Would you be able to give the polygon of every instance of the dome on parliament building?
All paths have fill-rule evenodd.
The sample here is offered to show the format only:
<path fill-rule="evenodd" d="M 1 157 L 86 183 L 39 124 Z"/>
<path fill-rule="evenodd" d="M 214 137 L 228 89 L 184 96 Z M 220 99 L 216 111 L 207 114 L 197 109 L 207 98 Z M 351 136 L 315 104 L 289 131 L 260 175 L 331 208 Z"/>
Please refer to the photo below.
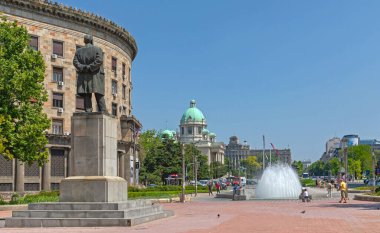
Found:
<path fill-rule="evenodd" d="M 189 122 L 201 122 L 204 124 L 206 124 L 206 120 L 202 112 L 196 106 L 196 101 L 191 99 L 190 106 L 183 114 L 180 122 L 181 124 Z"/>
<path fill-rule="evenodd" d="M 160 134 L 161 138 L 173 139 L 175 135 L 175 132 L 170 130 L 165 130 Z"/>

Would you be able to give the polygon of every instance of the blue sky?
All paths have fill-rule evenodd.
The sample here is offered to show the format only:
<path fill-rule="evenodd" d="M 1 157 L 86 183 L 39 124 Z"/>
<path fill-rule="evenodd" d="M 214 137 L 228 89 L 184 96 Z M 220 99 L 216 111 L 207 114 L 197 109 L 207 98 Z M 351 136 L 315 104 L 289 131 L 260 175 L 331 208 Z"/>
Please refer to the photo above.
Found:
<path fill-rule="evenodd" d="M 325 141 L 334 136 L 341 137 L 346 134 L 358 134 L 363 139 L 380 139 L 380 111 L 378 106 L 380 77 L 380 1 L 357 1 L 353 0 L 315 1 L 294 0 L 240 1 L 205 0 L 182 1 L 167 0 L 153 1 L 96 0 L 90 1 L 65 0 L 60 2 L 99 14 L 126 28 L 136 39 L 139 51 L 132 68 L 134 112 L 146 129 L 177 129 L 182 114 L 187 108 L 191 99 L 195 100 L 207 119 L 209 130 L 216 133 L 218 140 L 227 143 L 230 136 L 235 135 L 242 141 L 246 140 L 253 148 L 262 148 L 262 134 L 267 137 L 267 145 L 271 142 L 278 148 L 291 147 L 293 159 L 299 160 L 310 159 L 314 161 L 319 159 L 325 148 Z"/>

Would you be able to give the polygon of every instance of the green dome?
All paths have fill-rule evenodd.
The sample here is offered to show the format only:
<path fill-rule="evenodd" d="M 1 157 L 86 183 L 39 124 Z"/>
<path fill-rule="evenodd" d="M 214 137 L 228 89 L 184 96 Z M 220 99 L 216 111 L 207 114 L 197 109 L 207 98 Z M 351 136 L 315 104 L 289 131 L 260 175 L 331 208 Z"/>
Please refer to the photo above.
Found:
<path fill-rule="evenodd" d="M 165 138 L 172 139 L 173 137 L 173 131 L 168 130 L 164 130 L 161 134 L 161 138 Z"/>
<path fill-rule="evenodd" d="M 209 134 L 209 130 L 205 128 L 202 130 L 202 134 L 205 135 Z"/>
<path fill-rule="evenodd" d="M 216 136 L 216 134 L 215 133 L 211 133 L 209 134 L 210 138 L 215 138 Z"/>
<path fill-rule="evenodd" d="M 182 123 L 191 122 L 202 122 L 206 123 L 206 120 L 202 112 L 196 107 L 196 103 L 193 99 L 190 103 L 190 108 L 188 108 L 182 116 L 181 121 L 181 125 Z"/>

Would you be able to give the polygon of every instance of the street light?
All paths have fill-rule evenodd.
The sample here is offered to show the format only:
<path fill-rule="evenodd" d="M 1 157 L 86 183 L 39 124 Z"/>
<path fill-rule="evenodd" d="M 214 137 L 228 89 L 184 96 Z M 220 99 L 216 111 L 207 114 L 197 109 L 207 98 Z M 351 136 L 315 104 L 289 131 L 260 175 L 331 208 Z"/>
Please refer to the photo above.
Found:
<path fill-rule="evenodd" d="M 375 157 L 374 148 L 372 148 L 372 160 L 373 176 L 374 181 L 373 184 L 373 192 L 375 192 L 376 188 L 376 177 L 375 166 L 375 162 L 376 158 Z"/>
<path fill-rule="evenodd" d="M 346 138 L 342 138 L 341 142 L 342 144 L 343 154 L 345 161 L 345 180 L 347 183 L 348 171 L 348 162 L 347 149 L 347 145 L 348 139 Z"/>
<path fill-rule="evenodd" d="M 185 201 L 185 175 L 186 171 L 184 170 L 186 170 L 185 163 L 185 157 L 184 144 L 182 144 L 182 191 L 180 199 L 180 202 L 184 203 Z"/>

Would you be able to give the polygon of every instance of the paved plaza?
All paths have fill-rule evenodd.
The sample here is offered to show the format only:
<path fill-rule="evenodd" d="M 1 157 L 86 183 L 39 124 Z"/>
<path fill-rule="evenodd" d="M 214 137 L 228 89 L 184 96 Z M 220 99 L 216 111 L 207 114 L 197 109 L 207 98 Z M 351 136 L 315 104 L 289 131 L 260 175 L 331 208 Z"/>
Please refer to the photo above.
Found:
<path fill-rule="evenodd" d="M 341 232 L 349 233 L 353 232 L 364 233 L 374 233 L 380 231 L 380 203 L 371 202 L 355 201 L 351 197 L 348 204 L 339 204 L 337 198 L 314 200 L 309 203 L 303 203 L 297 200 L 243 201 L 233 201 L 226 199 L 218 199 L 210 197 L 206 194 L 200 194 L 198 197 L 187 203 L 169 203 L 163 204 L 165 209 L 170 209 L 175 211 L 175 216 L 165 219 L 158 220 L 129 228 L 123 227 L 101 228 L 36 228 L 22 229 L 0 228 L 0 233 L 7 232 L 15 233 L 17 232 L 34 233 L 53 232 L 57 233 L 62 232 L 110 232 L 114 233 L 123 232 L 147 232 L 151 233 L 168 232 L 219 232 L 217 233 L 225 232 L 229 233 L 238 232 L 258 232 L 262 233 L 273 232 L 305 233 L 320 232 L 326 233 Z M 10 216 L 11 211 L 1 211 L 0 217 L 5 217 Z"/>

